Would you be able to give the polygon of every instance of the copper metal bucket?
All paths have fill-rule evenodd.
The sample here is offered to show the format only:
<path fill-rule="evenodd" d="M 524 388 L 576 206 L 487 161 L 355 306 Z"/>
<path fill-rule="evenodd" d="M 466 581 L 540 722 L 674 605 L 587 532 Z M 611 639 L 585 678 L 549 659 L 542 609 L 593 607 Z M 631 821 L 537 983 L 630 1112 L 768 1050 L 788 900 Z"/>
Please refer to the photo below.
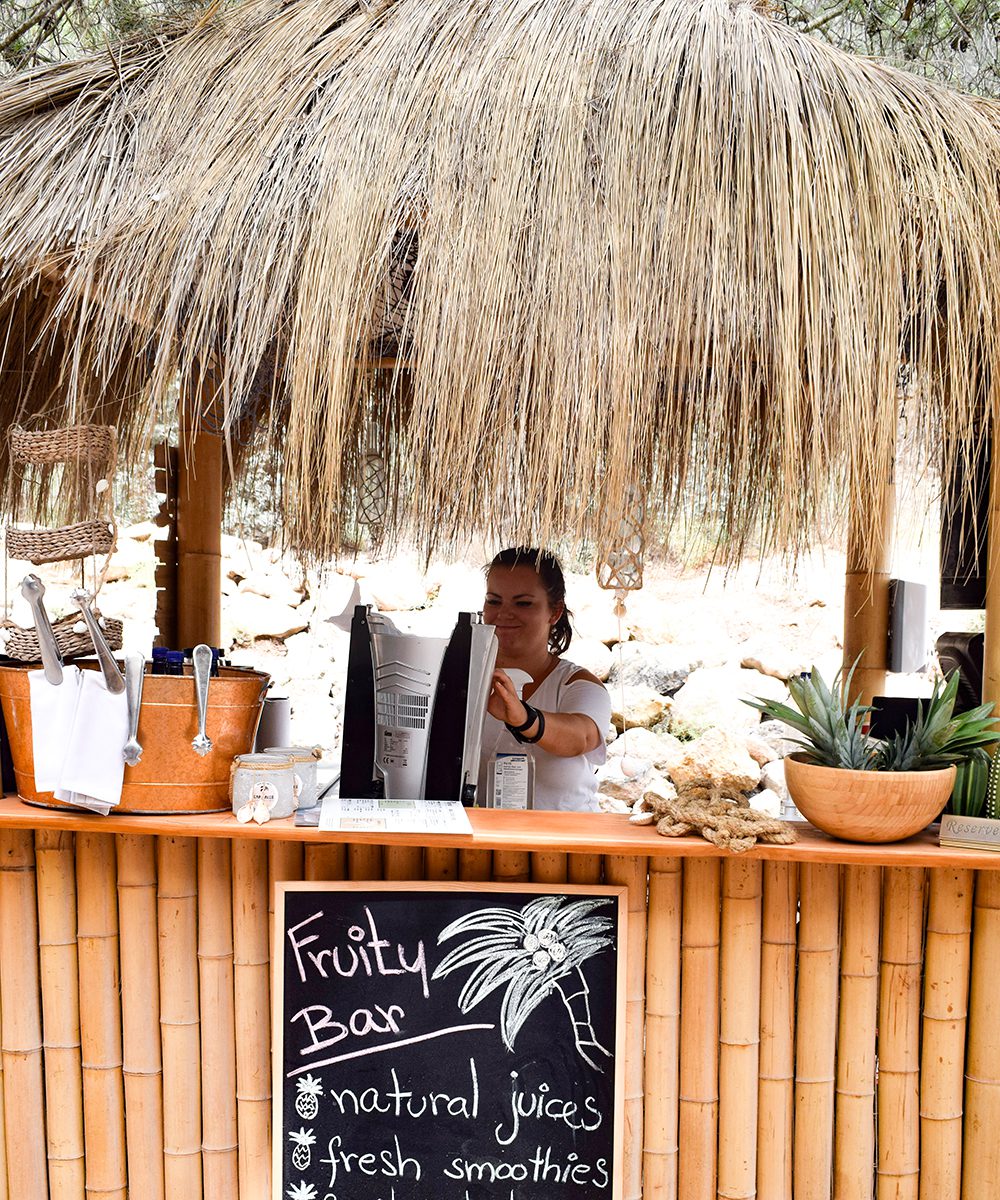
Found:
<path fill-rule="evenodd" d="M 140 763 L 125 768 L 121 802 L 114 811 L 133 814 L 202 813 L 229 809 L 229 772 L 234 756 L 252 751 L 268 675 L 248 669 L 220 667 L 220 676 L 210 679 L 206 731 L 213 744 L 212 752 L 201 758 L 190 745 L 198 730 L 194 677 L 151 675 L 147 664 L 137 736 L 143 749 Z M 34 777 L 28 667 L 0 666 L 0 697 L 12 755 L 18 795 L 25 802 L 51 808 L 71 808 L 47 792 L 36 791 Z M 84 667 L 96 667 L 95 663 L 79 663 Z"/>

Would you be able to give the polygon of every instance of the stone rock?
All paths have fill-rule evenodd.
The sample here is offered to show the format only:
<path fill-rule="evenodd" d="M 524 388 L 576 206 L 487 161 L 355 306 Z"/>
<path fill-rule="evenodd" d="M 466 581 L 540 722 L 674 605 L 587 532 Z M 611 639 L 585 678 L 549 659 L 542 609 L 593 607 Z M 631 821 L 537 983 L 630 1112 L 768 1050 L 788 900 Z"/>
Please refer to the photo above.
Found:
<path fill-rule="evenodd" d="M 285 604 L 291 608 L 299 607 L 304 597 L 304 590 L 285 575 L 277 570 L 253 570 L 240 581 L 238 587 L 239 592 L 256 595 Z"/>
<path fill-rule="evenodd" d="M 372 603 L 379 612 L 402 611 L 426 607 L 430 598 L 430 594 L 425 577 L 412 560 L 403 555 L 388 561 L 369 564 L 360 582 L 363 602 Z"/>
<path fill-rule="evenodd" d="M 790 798 L 785 778 L 785 767 L 783 759 L 777 759 L 763 766 L 761 777 L 761 783 L 764 788 L 776 794 L 783 803 Z"/>
<path fill-rule="evenodd" d="M 784 682 L 803 671 L 809 669 L 802 659 L 794 657 L 789 653 L 773 652 L 749 653 L 744 655 L 741 660 L 741 667 Z"/>
<path fill-rule="evenodd" d="M 619 731 L 639 727 L 648 728 L 661 720 L 670 708 L 671 701 L 647 687 L 628 687 L 623 690 L 616 689 L 612 694 L 612 722 Z"/>
<path fill-rule="evenodd" d="M 792 738 L 792 731 L 783 722 L 776 720 L 768 720 L 760 723 L 754 730 L 755 736 L 767 742 L 775 751 L 775 757 L 781 758 L 801 748 Z"/>
<path fill-rule="evenodd" d="M 607 681 L 613 666 L 613 653 L 603 642 L 590 638 L 573 638 L 570 649 L 567 653 L 567 657 L 593 674 L 602 681 Z"/>
<path fill-rule="evenodd" d="M 570 603 L 574 633 L 582 639 L 595 640 L 610 646 L 619 641 L 620 636 L 628 637 L 627 629 L 620 634 L 618 621 L 613 612 L 614 602 L 612 594 L 608 592 L 606 604 L 599 601 L 575 605 Z"/>
<path fill-rule="evenodd" d="M 748 754 L 742 737 L 721 728 L 713 728 L 687 746 L 683 755 L 670 771 L 671 778 L 677 787 L 707 781 L 710 786 L 731 794 L 736 792 L 749 793 L 757 786 L 761 777 L 761 768 Z"/>
<path fill-rule="evenodd" d="M 134 524 L 126 528 L 119 531 L 119 537 L 131 539 L 136 542 L 147 542 L 153 540 L 159 528 L 151 521 L 147 521 Z"/>
<path fill-rule="evenodd" d="M 782 814 L 783 805 L 782 798 L 772 790 L 766 788 L 749 796 L 749 806 L 756 811 L 764 812 L 769 816 L 780 819 Z"/>
<path fill-rule="evenodd" d="M 671 724 L 675 733 L 696 736 L 715 726 L 745 733 L 758 730 L 760 713 L 743 702 L 744 698 L 762 696 L 779 700 L 787 700 L 787 690 L 781 682 L 747 669 L 725 668 L 700 668 L 693 671 L 673 698 Z"/>
<path fill-rule="evenodd" d="M 269 599 L 247 591 L 229 598 L 223 608 L 222 617 L 224 644 L 248 645 L 258 640 L 267 638 L 281 641 L 308 628 L 308 623 L 297 610 L 277 601 Z"/>
<path fill-rule="evenodd" d="M 672 786 L 658 772 L 648 771 L 632 779 L 609 776 L 600 780 L 597 790 L 599 795 L 622 802 L 630 808 L 641 801 L 643 796 L 649 791 L 668 787 L 673 791 Z"/>
<path fill-rule="evenodd" d="M 602 812 L 626 815 L 631 812 L 631 805 L 629 801 L 624 800 L 617 796 L 613 796 L 606 793 L 599 787 L 598 792 L 598 808 Z"/>
<path fill-rule="evenodd" d="M 688 654 L 676 647 L 631 641 L 617 645 L 611 656 L 612 663 L 609 681 L 615 684 L 623 683 L 627 686 L 646 686 L 663 695 L 671 695 L 677 691 L 695 668 L 701 665 L 699 660 L 692 662 Z"/>
<path fill-rule="evenodd" d="M 105 583 L 133 580 L 146 587 L 152 584 L 155 568 L 155 550 L 151 541 L 137 541 L 123 535 L 119 534 L 116 550 L 112 556 L 105 579 Z"/>
<path fill-rule="evenodd" d="M 768 741 L 755 733 L 747 734 L 745 741 L 746 748 L 751 757 L 762 767 L 780 757 L 778 753 Z"/>
<path fill-rule="evenodd" d="M 607 753 L 609 761 L 619 759 L 625 755 L 643 761 L 659 769 L 669 771 L 672 765 L 684 755 L 684 745 L 669 733 L 655 732 L 642 726 L 629 731 L 627 736 L 619 736 L 608 746 Z"/>

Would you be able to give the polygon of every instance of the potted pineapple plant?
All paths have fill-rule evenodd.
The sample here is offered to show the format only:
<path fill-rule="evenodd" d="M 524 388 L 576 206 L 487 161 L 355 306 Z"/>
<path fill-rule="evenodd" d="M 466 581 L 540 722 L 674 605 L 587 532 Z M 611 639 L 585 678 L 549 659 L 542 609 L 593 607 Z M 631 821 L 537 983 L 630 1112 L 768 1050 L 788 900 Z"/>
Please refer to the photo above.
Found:
<path fill-rule="evenodd" d="M 872 737 L 867 730 L 870 707 L 849 699 L 854 667 L 845 676 L 840 671 L 829 686 L 815 667 L 809 676 L 789 680 L 789 690 L 795 707 L 760 697 L 745 702 L 766 716 L 788 725 L 801 749 L 785 758 L 786 783 L 792 798 L 803 815 L 819 829 L 840 839 L 863 842 L 890 842 L 912 836 L 941 814 L 953 789 L 957 764 L 984 755 L 986 747 L 1000 740 L 992 705 L 982 705 L 965 713 L 954 713 L 958 684 L 957 674 L 936 682 L 917 719 L 892 738 L 883 740 Z"/>

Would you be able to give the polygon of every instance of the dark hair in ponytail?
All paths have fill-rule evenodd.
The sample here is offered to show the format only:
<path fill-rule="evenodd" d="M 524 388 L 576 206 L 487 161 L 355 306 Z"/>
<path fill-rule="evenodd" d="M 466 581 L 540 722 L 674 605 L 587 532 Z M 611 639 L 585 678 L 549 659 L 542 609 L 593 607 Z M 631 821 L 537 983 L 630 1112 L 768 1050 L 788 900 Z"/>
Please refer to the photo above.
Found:
<path fill-rule="evenodd" d="M 550 629 L 548 648 L 552 654 L 559 656 L 569 648 L 572 638 L 571 613 L 566 606 L 565 598 L 566 592 L 564 574 L 558 559 L 548 551 L 533 547 L 511 547 L 497 553 L 487 568 L 487 573 L 494 568 L 512 569 L 517 566 L 528 565 L 535 569 L 546 592 L 550 605 L 554 608 L 561 606 L 560 616 Z"/>

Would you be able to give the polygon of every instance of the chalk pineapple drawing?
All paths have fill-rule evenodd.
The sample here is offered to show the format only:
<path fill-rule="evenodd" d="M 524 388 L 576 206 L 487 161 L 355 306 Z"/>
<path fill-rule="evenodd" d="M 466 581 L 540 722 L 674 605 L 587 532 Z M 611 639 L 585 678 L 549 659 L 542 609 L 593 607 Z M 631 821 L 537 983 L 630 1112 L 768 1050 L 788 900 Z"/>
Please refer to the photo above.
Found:
<path fill-rule="evenodd" d="M 525 1020 L 552 991 L 557 991 L 569 1015 L 579 1055 L 591 1066 L 600 1071 L 599 1057 L 611 1055 L 597 1040 L 591 1020 L 590 989 L 581 969 L 583 963 L 613 943 L 613 921 L 608 917 L 594 914 L 594 910 L 612 902 L 606 898 L 572 901 L 560 896 L 542 896 L 518 910 L 500 907 L 484 908 L 452 921 L 438 936 L 438 944 L 455 937 L 471 934 L 447 953 L 432 974 L 435 979 L 469 968 L 469 974 L 459 997 L 459 1006 L 465 1014 L 501 988 L 506 988 L 501 1004 L 500 1022 L 503 1041 L 510 1050 Z"/>
<path fill-rule="evenodd" d="M 298 1170 L 303 1171 L 309 1168 L 311 1161 L 311 1147 L 316 1143 L 316 1137 L 311 1130 L 301 1128 L 297 1131 L 289 1131 L 289 1138 L 296 1143 L 291 1158 L 292 1165 Z"/>
<path fill-rule="evenodd" d="M 301 1179 L 298 1185 L 292 1184 L 286 1191 L 286 1196 L 291 1200 L 317 1200 L 317 1190 L 316 1186 Z"/>
<path fill-rule="evenodd" d="M 297 1093 L 295 1101 L 295 1107 L 298 1114 L 303 1120 L 311 1120 L 315 1119 L 319 1111 L 318 1097 L 323 1094 L 323 1087 L 320 1079 L 308 1074 L 297 1081 Z"/>

